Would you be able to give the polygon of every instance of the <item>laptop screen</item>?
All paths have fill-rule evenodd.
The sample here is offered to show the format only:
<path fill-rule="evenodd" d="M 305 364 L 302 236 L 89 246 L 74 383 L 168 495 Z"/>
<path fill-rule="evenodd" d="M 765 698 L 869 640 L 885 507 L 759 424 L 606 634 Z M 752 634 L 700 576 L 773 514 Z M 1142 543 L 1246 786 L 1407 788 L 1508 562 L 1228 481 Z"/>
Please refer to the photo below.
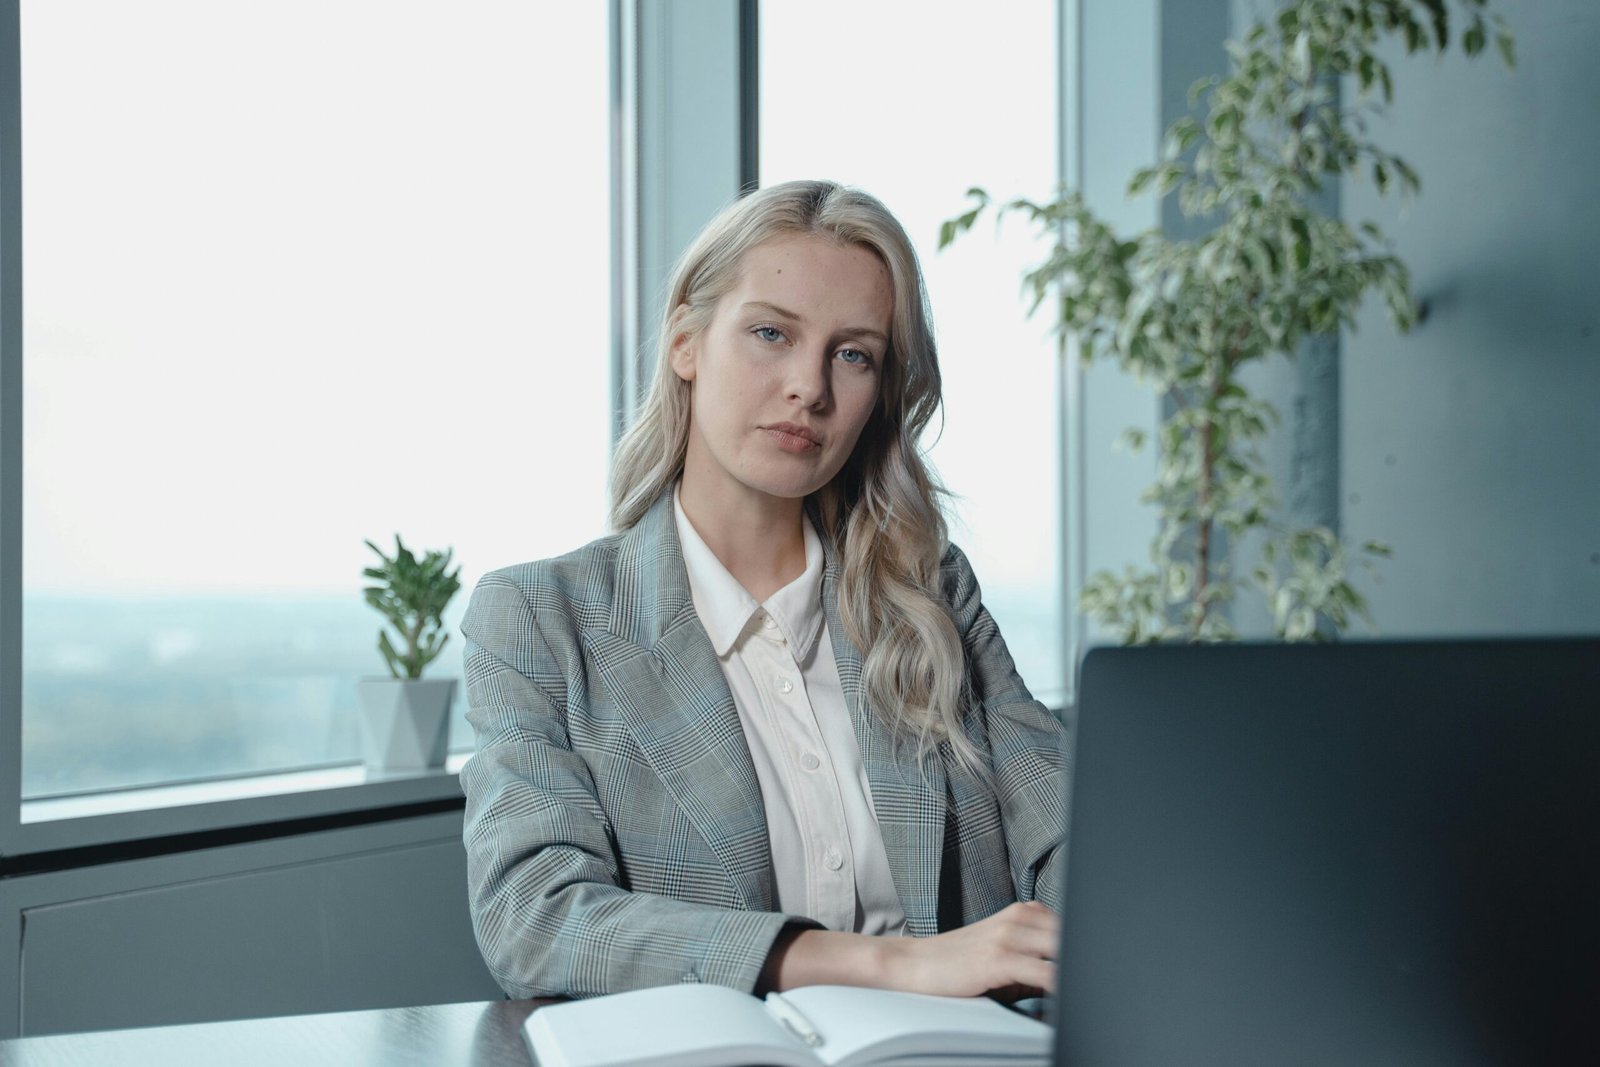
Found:
<path fill-rule="evenodd" d="M 1600 1063 L 1600 639 L 1152 647 L 1094 650 L 1083 664 L 1074 765 L 1058 993 L 1052 1006 L 1061 1065 Z"/>

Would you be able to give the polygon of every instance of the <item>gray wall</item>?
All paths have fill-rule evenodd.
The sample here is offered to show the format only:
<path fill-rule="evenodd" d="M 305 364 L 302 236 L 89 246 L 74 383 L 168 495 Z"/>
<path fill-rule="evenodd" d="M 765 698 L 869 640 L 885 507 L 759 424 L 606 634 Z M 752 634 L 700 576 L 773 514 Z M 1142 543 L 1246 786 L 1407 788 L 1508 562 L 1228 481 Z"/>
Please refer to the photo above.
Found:
<path fill-rule="evenodd" d="M 503 995 L 482 961 L 470 925 L 460 810 L 225 846 L 0 879 L 0 1038 L 115 1028 L 493 999 Z"/>
<path fill-rule="evenodd" d="M 1600 65 L 1600 5 L 1590 0 L 1496 0 L 1517 37 L 1519 65 L 1509 74 L 1496 57 L 1394 58 L 1396 104 L 1373 132 L 1418 168 L 1423 193 L 1407 212 L 1377 197 L 1371 182 L 1345 182 L 1342 207 L 1348 220 L 1375 219 L 1391 233 L 1431 314 L 1412 335 L 1398 338 L 1375 301 L 1362 314 L 1359 332 L 1344 339 L 1342 382 L 1341 509 L 1346 536 L 1386 540 L 1396 553 L 1365 586 L 1383 635 L 1592 633 L 1600 630 L 1600 281 L 1594 258 L 1600 226 L 1594 183 L 1600 172 Z"/>

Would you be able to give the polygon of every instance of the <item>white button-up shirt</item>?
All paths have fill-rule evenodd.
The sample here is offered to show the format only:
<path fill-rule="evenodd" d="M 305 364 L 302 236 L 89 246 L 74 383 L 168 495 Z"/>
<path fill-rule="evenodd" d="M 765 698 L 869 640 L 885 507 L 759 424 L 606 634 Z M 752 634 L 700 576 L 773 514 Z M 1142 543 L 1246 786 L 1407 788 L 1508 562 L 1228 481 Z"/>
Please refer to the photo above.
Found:
<path fill-rule="evenodd" d="M 906 921 L 893 882 L 822 610 L 821 598 L 823 555 L 819 538 L 807 518 L 802 518 L 807 566 L 800 577 L 759 605 L 720 562 L 688 520 L 674 491 L 675 517 L 694 606 L 710 638 L 740 715 L 765 807 L 780 910 L 814 919 L 829 929 L 874 934 L 903 934 Z"/>

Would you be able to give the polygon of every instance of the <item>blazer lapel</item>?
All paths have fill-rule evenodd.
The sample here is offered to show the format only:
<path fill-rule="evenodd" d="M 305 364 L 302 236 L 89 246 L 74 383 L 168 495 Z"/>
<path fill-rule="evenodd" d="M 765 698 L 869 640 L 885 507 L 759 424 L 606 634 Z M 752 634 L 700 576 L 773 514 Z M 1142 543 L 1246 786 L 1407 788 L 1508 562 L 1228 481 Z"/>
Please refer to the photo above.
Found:
<path fill-rule="evenodd" d="M 737 709 L 712 646 L 694 608 L 675 528 L 672 495 L 669 490 L 621 540 L 617 570 L 619 584 L 608 629 L 585 632 L 585 640 L 635 739 L 673 799 L 691 819 L 732 880 L 745 908 L 769 912 L 777 907 L 768 831 L 759 785 Z"/>
<path fill-rule="evenodd" d="M 945 770 L 937 749 L 930 750 L 918 765 L 914 741 L 895 737 L 867 700 L 862 681 L 863 658 L 846 633 L 838 605 L 839 564 L 827 536 L 822 538 L 826 555 L 823 585 L 824 610 L 838 670 L 867 777 L 890 869 L 912 936 L 929 936 L 938 933 L 938 885 L 941 868 L 945 822 Z"/>

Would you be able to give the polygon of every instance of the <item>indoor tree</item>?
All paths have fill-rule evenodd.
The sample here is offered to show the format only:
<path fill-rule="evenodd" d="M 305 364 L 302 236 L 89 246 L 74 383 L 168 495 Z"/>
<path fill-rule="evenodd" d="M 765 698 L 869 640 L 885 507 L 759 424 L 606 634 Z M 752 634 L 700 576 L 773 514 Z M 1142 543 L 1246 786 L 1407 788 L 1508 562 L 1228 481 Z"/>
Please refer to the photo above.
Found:
<path fill-rule="evenodd" d="M 1081 609 L 1129 643 L 1167 639 L 1215 640 L 1235 637 L 1227 606 L 1244 590 L 1266 595 L 1279 637 L 1296 640 L 1338 633 L 1367 608 L 1347 576 L 1352 561 L 1388 554 L 1377 541 L 1350 548 L 1327 526 L 1294 527 L 1278 519 L 1278 500 L 1260 448 L 1277 413 L 1242 384 L 1241 371 L 1256 360 L 1292 356 L 1306 338 L 1349 327 L 1368 292 L 1380 292 L 1397 329 L 1409 330 L 1417 315 L 1407 271 L 1374 223 L 1350 224 L 1317 208 L 1318 196 L 1330 182 L 1370 177 L 1380 192 L 1415 196 L 1421 184 L 1412 166 L 1368 137 L 1369 119 L 1394 98 L 1384 41 L 1398 38 L 1408 53 L 1444 52 L 1454 44 L 1471 57 L 1493 42 L 1509 66 L 1514 62 L 1512 36 L 1485 0 L 1298 0 L 1284 5 L 1227 46 L 1230 73 L 1197 82 L 1189 97 L 1197 112 L 1172 124 L 1159 162 L 1134 174 L 1129 194 L 1176 195 L 1181 211 L 1210 225 L 1192 240 L 1171 240 L 1158 231 L 1120 237 L 1069 188 L 1043 204 L 1024 198 L 996 204 L 983 189 L 971 189 L 972 208 L 944 224 L 939 245 L 946 246 L 987 211 L 1026 216 L 1051 243 L 1047 257 L 1023 276 L 1034 309 L 1051 306 L 1060 343 L 1076 337 L 1082 361 L 1110 358 L 1160 391 L 1166 415 L 1156 431 L 1157 479 L 1143 494 L 1159 513 L 1150 566 L 1091 575 L 1082 594 Z M 1259 547 L 1259 557 L 1245 562 L 1233 558 L 1242 543 Z M 1135 448 L 1145 445 L 1143 432 L 1130 429 L 1124 439 Z"/>

